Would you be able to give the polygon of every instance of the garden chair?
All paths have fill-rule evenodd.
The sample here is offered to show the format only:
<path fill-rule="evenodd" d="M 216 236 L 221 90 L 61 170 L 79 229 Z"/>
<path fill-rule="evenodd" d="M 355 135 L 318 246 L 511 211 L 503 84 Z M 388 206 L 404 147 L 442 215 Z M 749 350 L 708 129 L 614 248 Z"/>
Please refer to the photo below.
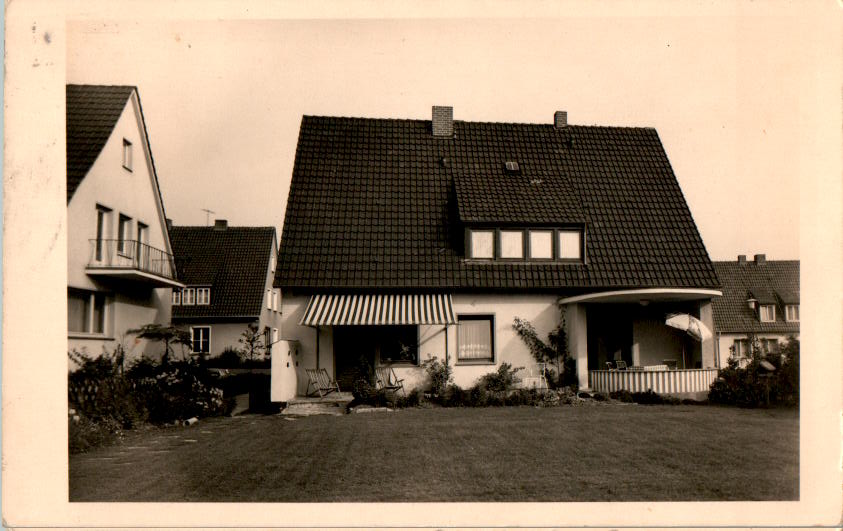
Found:
<path fill-rule="evenodd" d="M 406 395 L 403 384 L 403 379 L 398 379 L 393 369 L 390 367 L 380 366 L 382 367 L 376 367 L 376 388 L 396 392 L 396 394 L 399 389 L 405 397 Z"/>
<path fill-rule="evenodd" d="M 617 369 L 620 370 L 627 370 L 627 365 L 625 361 L 621 360 L 616 360 L 615 363 Z"/>
<path fill-rule="evenodd" d="M 606 365 L 607 370 L 614 370 L 614 367 L 612 362 L 607 360 Z"/>
<path fill-rule="evenodd" d="M 326 395 L 335 392 L 340 393 L 340 389 L 338 383 L 329 376 L 326 369 L 305 369 L 307 375 L 309 380 L 308 386 L 306 390 L 306 396 L 311 397 L 318 394 L 321 399 Z M 310 392 L 311 385 L 316 390 Z"/>

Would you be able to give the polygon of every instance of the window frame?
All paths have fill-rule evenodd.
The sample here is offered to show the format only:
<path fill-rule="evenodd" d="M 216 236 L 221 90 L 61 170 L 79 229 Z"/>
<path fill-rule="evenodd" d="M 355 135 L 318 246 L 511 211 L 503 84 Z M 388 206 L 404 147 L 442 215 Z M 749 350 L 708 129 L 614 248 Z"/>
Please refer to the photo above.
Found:
<path fill-rule="evenodd" d="M 181 290 L 179 289 L 173 289 L 172 292 L 171 305 L 176 306 L 180 306 L 181 304 Z"/>
<path fill-rule="evenodd" d="M 524 231 L 527 233 L 525 240 L 526 251 L 525 255 L 527 260 L 534 261 L 554 261 L 556 256 L 555 233 L 555 229 L 551 228 L 529 228 Z M 533 247 L 532 236 L 535 233 L 548 233 L 550 238 L 550 257 L 536 257 L 532 256 Z"/>
<path fill-rule="evenodd" d="M 799 304 L 785 304 L 785 318 L 786 322 L 800 322 L 800 318 L 799 315 L 800 311 Z M 791 318 L 791 309 L 795 313 L 796 317 L 795 319 Z"/>
<path fill-rule="evenodd" d="M 122 213 L 119 213 L 117 231 L 117 247 L 116 249 L 118 254 L 125 257 L 131 257 L 131 251 L 130 246 L 127 246 L 127 242 L 132 241 L 126 238 L 131 232 L 131 226 L 132 218 Z"/>
<path fill-rule="evenodd" d="M 191 354 L 211 354 L 211 326 L 190 326 L 191 336 Z M 196 330 L 207 330 L 207 338 L 204 339 L 207 343 L 207 351 L 198 351 L 194 349 L 194 345 L 196 341 L 194 334 Z M 200 337 L 200 349 L 203 339 Z"/>
<path fill-rule="evenodd" d="M 97 215 L 96 220 L 95 260 L 97 262 L 101 262 L 103 258 L 104 243 L 108 238 L 109 233 L 110 217 L 112 209 L 100 204 L 96 204 L 96 211 Z"/>
<path fill-rule="evenodd" d="M 85 337 L 108 338 L 110 309 L 110 302 L 108 293 L 68 287 L 68 299 L 74 296 L 79 299 L 85 299 L 84 314 L 84 330 L 70 330 L 70 324 L 68 319 L 67 328 L 68 337 Z M 95 322 L 97 309 L 100 308 L 100 314 L 99 323 Z M 100 331 L 97 329 L 99 324 Z"/>
<path fill-rule="evenodd" d="M 555 230 L 556 234 L 555 237 L 556 251 L 555 256 L 558 261 L 578 263 L 584 262 L 584 231 L 580 229 L 565 228 L 561 228 Z M 563 247 L 561 240 L 563 234 L 576 234 L 578 239 L 578 256 L 574 257 L 562 257 Z"/>
<path fill-rule="evenodd" d="M 760 304 L 759 307 L 759 321 L 763 323 L 770 323 L 776 321 L 776 308 L 775 304 Z M 764 319 L 764 308 L 771 308 L 772 310 L 770 319 Z"/>
<path fill-rule="evenodd" d="M 471 259 L 480 260 L 494 260 L 497 255 L 497 229 L 493 228 L 475 228 L 477 229 L 468 228 L 468 250 Z M 491 233 L 491 243 L 492 247 L 490 256 L 486 256 L 478 257 L 474 255 L 474 237 L 475 233 Z"/>
<path fill-rule="evenodd" d="M 379 339 L 377 344 L 376 367 L 419 367 L 421 363 L 420 348 L 421 350 L 421 333 L 419 325 L 388 325 L 403 328 L 414 328 L 414 335 L 415 337 L 411 346 L 414 350 L 415 360 L 413 361 L 404 360 L 384 361 L 383 354 L 383 338 Z"/>
<path fill-rule="evenodd" d="M 210 305 L 211 293 L 211 288 L 207 286 L 202 287 L 195 287 L 195 301 L 196 305 Z M 206 293 L 207 297 L 204 303 L 199 293 Z"/>
<path fill-rule="evenodd" d="M 182 299 L 181 306 L 191 306 L 195 305 L 195 288 L 183 288 L 182 291 Z M 187 297 L 189 293 L 190 297 Z"/>
<path fill-rule="evenodd" d="M 524 261 L 526 258 L 526 250 L 525 234 L 528 230 L 524 228 L 498 228 L 496 231 L 496 246 L 495 258 L 499 260 L 508 261 Z M 503 233 L 520 233 L 521 239 L 521 255 L 517 257 L 503 257 Z"/>
<path fill-rule="evenodd" d="M 133 172 L 133 146 L 132 142 L 125 138 L 123 138 L 122 151 L 122 165 L 124 169 L 130 172 Z"/>
<path fill-rule="evenodd" d="M 541 263 L 554 262 L 577 264 L 587 264 L 586 254 L 587 248 L 585 227 L 538 226 L 502 226 L 488 227 L 482 226 L 465 228 L 465 260 L 472 260 L 494 262 L 537 262 Z M 521 233 L 521 257 L 503 257 L 503 241 L 504 233 Z M 532 234 L 550 233 L 550 257 L 532 257 Z M 474 252 L 475 234 L 490 233 L 492 238 L 491 243 L 492 247 L 491 256 L 476 256 Z M 578 240 L 578 253 L 576 257 L 568 256 L 562 257 L 563 247 L 561 243 L 562 234 L 575 234 Z"/>
<path fill-rule="evenodd" d="M 461 313 L 456 316 L 457 322 L 455 365 L 492 365 L 496 364 L 497 356 L 496 349 L 497 343 L 495 335 L 495 313 Z M 460 358 L 460 334 L 459 330 L 460 322 L 464 320 L 467 321 L 488 321 L 490 329 L 490 358 Z"/>

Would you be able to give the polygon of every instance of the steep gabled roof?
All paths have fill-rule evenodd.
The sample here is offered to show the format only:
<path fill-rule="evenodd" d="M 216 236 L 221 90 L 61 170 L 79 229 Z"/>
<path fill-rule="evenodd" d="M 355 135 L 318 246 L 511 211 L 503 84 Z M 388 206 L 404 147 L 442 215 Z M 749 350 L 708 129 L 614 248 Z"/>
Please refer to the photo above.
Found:
<path fill-rule="evenodd" d="M 455 122 L 453 138 L 432 137 L 430 121 L 304 116 L 302 122 L 286 212 L 276 286 L 309 289 L 477 289 L 562 290 L 571 293 L 601 289 L 644 287 L 717 288 L 718 282 L 704 246 L 656 132 L 652 129 L 573 126 L 557 129 L 550 125 Z M 539 263 L 482 263 L 464 260 L 463 231 L 466 226 L 483 220 L 503 224 L 580 223 L 586 228 L 587 264 Z M 519 173 L 507 173 L 503 167 L 507 161 L 519 162 Z"/>
<path fill-rule="evenodd" d="M 127 86 L 67 85 L 66 89 L 67 201 L 69 203 L 78 186 L 87 174 L 108 140 L 135 87 Z"/>
<path fill-rule="evenodd" d="M 722 287 L 723 296 L 713 300 L 712 308 L 716 330 L 723 333 L 765 333 L 799 333 L 799 322 L 786 322 L 783 305 L 798 303 L 800 284 L 800 262 L 796 260 L 778 261 L 769 260 L 762 264 L 751 261 L 741 263 L 736 261 L 718 261 L 713 263 Z M 776 322 L 760 323 L 757 313 L 750 310 L 747 301 L 749 294 L 753 295 L 760 304 L 777 304 Z"/>
<path fill-rule="evenodd" d="M 271 227 L 229 227 L 221 231 L 212 227 L 173 226 L 169 232 L 180 280 L 188 286 L 211 286 L 211 305 L 172 306 L 173 319 L 197 317 L 217 318 L 234 317 L 259 317 L 261 313 L 270 257 L 274 250 L 275 229 Z"/>

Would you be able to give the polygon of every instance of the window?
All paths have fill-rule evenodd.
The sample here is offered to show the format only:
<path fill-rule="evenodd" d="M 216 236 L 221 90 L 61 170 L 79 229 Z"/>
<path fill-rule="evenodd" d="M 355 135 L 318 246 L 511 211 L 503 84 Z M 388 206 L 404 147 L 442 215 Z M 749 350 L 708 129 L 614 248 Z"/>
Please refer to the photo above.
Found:
<path fill-rule="evenodd" d="M 800 319 L 799 314 L 799 305 L 793 304 L 785 305 L 786 321 L 791 322 L 799 322 Z"/>
<path fill-rule="evenodd" d="M 194 305 L 195 301 L 195 293 L 194 288 L 186 288 L 182 290 L 182 305 Z"/>
<path fill-rule="evenodd" d="M 122 164 L 125 169 L 132 171 L 132 143 L 124 138 L 123 141 Z"/>
<path fill-rule="evenodd" d="M 135 255 L 138 266 L 144 269 L 148 269 L 150 266 L 149 262 L 150 258 L 149 248 L 147 244 L 148 238 L 148 226 L 138 220 L 137 225 L 137 234 L 136 245 L 137 249 Z"/>
<path fill-rule="evenodd" d="M 272 331 L 272 342 L 273 344 L 277 342 L 278 340 L 278 328 L 273 328 Z"/>
<path fill-rule="evenodd" d="M 210 305 L 210 287 L 205 287 L 203 288 L 196 288 L 196 305 Z"/>
<path fill-rule="evenodd" d="M 399 326 L 389 326 L 379 327 L 378 358 L 380 364 L 407 364 L 418 365 L 418 328 L 414 325 L 401 325 Z"/>
<path fill-rule="evenodd" d="M 581 259 L 581 235 L 579 231 L 563 230 L 558 231 L 558 239 L 559 259 Z"/>
<path fill-rule="evenodd" d="M 273 308 L 272 299 L 272 290 L 268 289 L 266 291 L 266 299 L 267 309 L 271 309 Z"/>
<path fill-rule="evenodd" d="M 470 233 L 470 242 L 471 258 L 476 258 L 489 259 L 494 258 L 494 231 L 490 230 L 472 230 Z"/>
<path fill-rule="evenodd" d="M 502 230 L 500 233 L 501 248 L 500 249 L 500 257 L 503 258 L 516 259 L 524 257 L 523 244 L 523 231 Z"/>
<path fill-rule="evenodd" d="M 203 353 L 207 354 L 210 353 L 210 327 L 191 327 L 191 349 L 192 353 Z"/>
<path fill-rule="evenodd" d="M 271 331 L 270 327 L 266 326 L 265 325 L 263 332 L 263 343 L 264 349 L 268 348 L 271 344 Z"/>
<path fill-rule="evenodd" d="M 777 353 L 779 349 L 778 344 L 778 339 L 760 339 L 762 349 L 765 354 L 772 353 Z"/>
<path fill-rule="evenodd" d="M 95 254 L 95 258 L 98 262 L 103 260 L 103 250 L 104 240 L 107 235 L 108 223 L 111 210 L 98 204 L 97 206 L 96 237 Z"/>
<path fill-rule="evenodd" d="M 119 215 L 118 232 L 118 244 L 117 249 L 119 253 L 126 255 L 131 253 L 131 250 L 128 244 L 128 240 L 131 221 L 130 217 L 121 214 Z"/>
<path fill-rule="evenodd" d="M 279 291 L 273 288 L 272 293 L 272 308 L 275 312 L 279 310 Z"/>
<path fill-rule="evenodd" d="M 477 362 L 493 362 L 494 347 L 493 342 L 493 316 L 476 316 L 458 316 L 458 361 Z"/>
<path fill-rule="evenodd" d="M 761 305 L 759 310 L 760 322 L 771 322 L 775 321 L 775 305 Z"/>
<path fill-rule="evenodd" d="M 533 259 L 553 259 L 552 238 L 552 231 L 546 230 L 542 231 L 536 230 L 529 230 L 529 256 Z"/>
<path fill-rule="evenodd" d="M 106 298 L 105 294 L 69 288 L 68 293 L 68 332 L 92 334 L 105 334 Z"/>
<path fill-rule="evenodd" d="M 180 305 L 181 303 L 181 291 L 179 290 L 174 289 L 172 293 L 172 304 L 175 305 Z"/>

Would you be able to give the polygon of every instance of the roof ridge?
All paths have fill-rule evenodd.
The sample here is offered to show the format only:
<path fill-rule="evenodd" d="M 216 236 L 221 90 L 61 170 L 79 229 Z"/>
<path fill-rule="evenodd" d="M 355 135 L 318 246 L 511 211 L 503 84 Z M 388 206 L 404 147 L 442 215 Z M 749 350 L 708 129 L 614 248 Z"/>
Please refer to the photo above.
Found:
<path fill-rule="evenodd" d="M 361 120 L 362 121 L 385 122 L 424 123 L 428 123 L 433 120 L 429 119 L 382 117 L 345 116 L 327 115 L 312 115 L 304 114 L 301 119 Z M 529 127 L 540 127 L 555 130 L 553 123 L 537 122 L 512 122 L 480 120 L 467 120 L 453 119 L 454 124 L 459 123 L 473 125 L 487 125 Z M 657 130 L 652 126 L 625 126 L 609 125 L 587 124 L 570 124 L 561 130 L 577 129 L 650 130 Z"/>

